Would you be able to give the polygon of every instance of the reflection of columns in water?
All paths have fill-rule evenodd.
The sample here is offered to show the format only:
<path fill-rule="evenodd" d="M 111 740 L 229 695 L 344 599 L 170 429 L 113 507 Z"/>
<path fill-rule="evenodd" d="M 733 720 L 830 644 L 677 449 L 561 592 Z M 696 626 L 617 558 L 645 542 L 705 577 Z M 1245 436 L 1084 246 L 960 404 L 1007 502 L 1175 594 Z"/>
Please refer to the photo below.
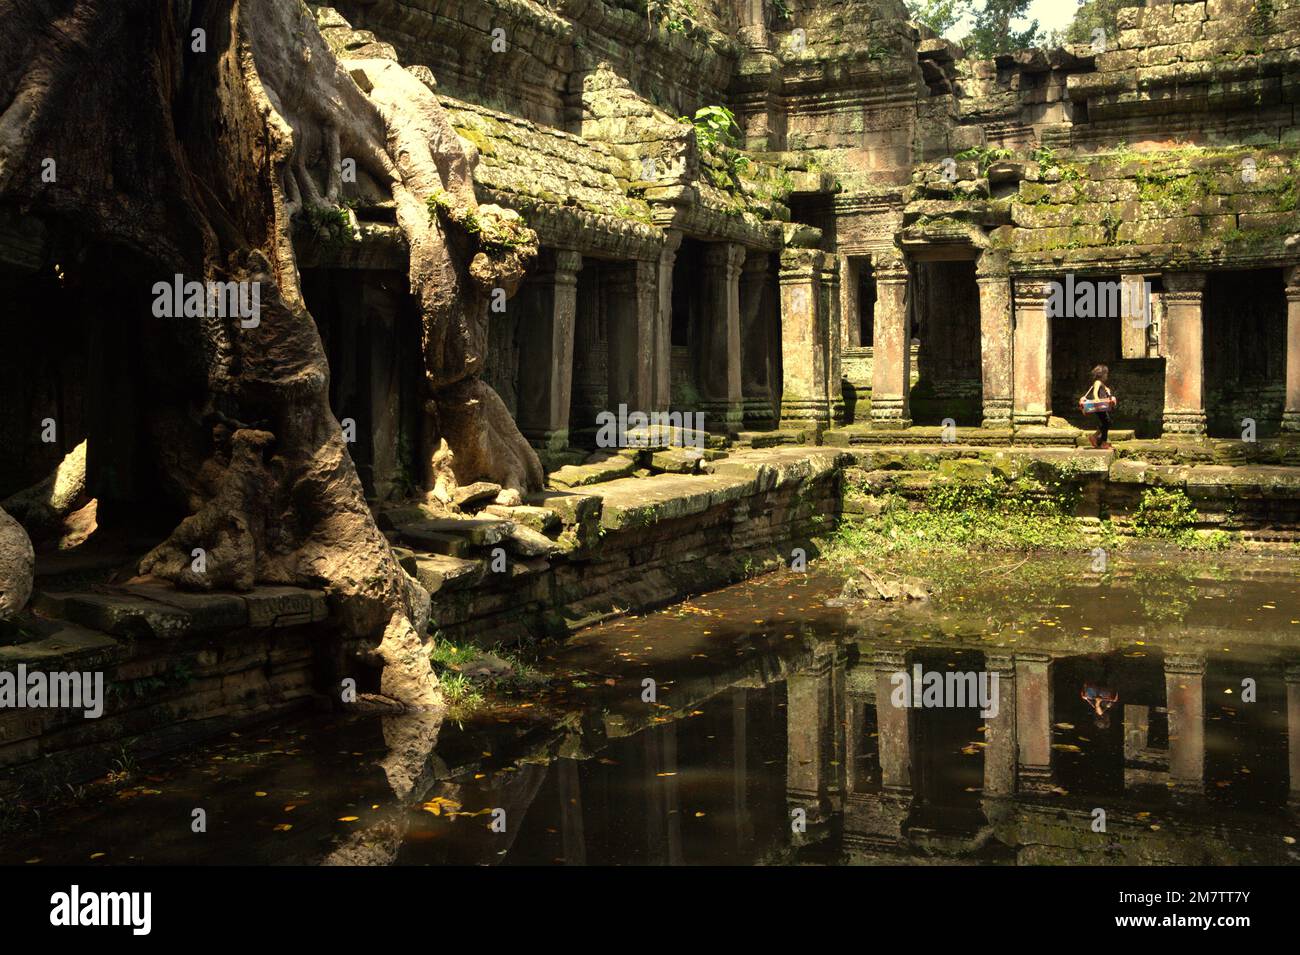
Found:
<path fill-rule="evenodd" d="M 1014 658 L 1009 654 L 986 654 L 985 665 L 987 672 L 998 676 L 997 716 L 985 717 L 984 792 L 986 796 L 1002 796 L 1014 794 L 1016 787 L 1017 746 L 1016 719 L 1016 674 Z"/>
<path fill-rule="evenodd" d="M 578 761 L 571 759 L 559 759 L 557 763 L 557 786 L 559 795 L 562 839 L 565 863 L 569 865 L 586 865 L 585 838 L 578 766 Z"/>
<path fill-rule="evenodd" d="M 680 865 L 683 861 L 680 826 L 680 818 L 676 755 L 676 723 L 671 721 L 645 730 L 647 785 L 647 808 L 646 825 L 648 860 L 651 864 Z"/>
<path fill-rule="evenodd" d="M 1049 789 L 1053 783 L 1051 760 L 1051 714 L 1052 700 L 1050 676 L 1051 657 L 1047 654 L 1017 652 L 1014 656 L 1015 672 L 1015 728 L 1019 765 L 1019 779 L 1021 788 L 1029 791 Z"/>
<path fill-rule="evenodd" d="M 1288 663 L 1285 668 L 1289 765 L 1289 803 L 1294 807 L 1300 807 L 1300 663 Z"/>
<path fill-rule="evenodd" d="M 906 671 L 907 664 L 905 652 L 888 651 L 877 654 L 873 661 L 876 672 L 876 699 L 879 757 L 882 787 L 888 790 L 906 790 L 911 788 L 911 744 L 910 707 L 895 707 L 891 699 L 894 689 L 893 674 Z"/>
<path fill-rule="evenodd" d="M 735 820 L 737 848 L 744 849 L 749 846 L 753 838 L 754 830 L 748 803 L 748 748 L 747 731 L 749 690 L 744 687 L 736 687 L 731 690 L 733 735 L 733 812 Z"/>
<path fill-rule="evenodd" d="M 1204 655 L 1199 654 L 1167 655 L 1164 664 L 1169 727 L 1169 764 L 1170 780 L 1177 789 L 1200 791 L 1204 784 L 1204 678 L 1206 663 Z"/>
<path fill-rule="evenodd" d="M 810 821 L 828 806 L 828 798 L 836 785 L 831 773 L 834 743 L 827 730 L 832 722 L 834 651 L 817 655 L 809 666 L 790 675 L 787 681 L 787 728 L 788 748 L 787 771 L 787 798 L 793 804 L 799 804 L 809 809 Z"/>

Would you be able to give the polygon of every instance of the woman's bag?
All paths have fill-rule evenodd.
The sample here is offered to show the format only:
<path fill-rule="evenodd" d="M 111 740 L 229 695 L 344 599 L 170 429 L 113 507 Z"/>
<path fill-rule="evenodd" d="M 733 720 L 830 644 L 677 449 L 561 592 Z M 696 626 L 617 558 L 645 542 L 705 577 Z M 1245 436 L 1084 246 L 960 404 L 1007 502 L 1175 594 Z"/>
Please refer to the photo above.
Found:
<path fill-rule="evenodd" d="M 1117 405 L 1117 399 L 1113 396 L 1105 398 L 1090 399 L 1085 396 L 1079 399 L 1079 407 L 1081 412 L 1085 414 L 1095 414 L 1101 412 L 1109 412 L 1114 410 Z"/>

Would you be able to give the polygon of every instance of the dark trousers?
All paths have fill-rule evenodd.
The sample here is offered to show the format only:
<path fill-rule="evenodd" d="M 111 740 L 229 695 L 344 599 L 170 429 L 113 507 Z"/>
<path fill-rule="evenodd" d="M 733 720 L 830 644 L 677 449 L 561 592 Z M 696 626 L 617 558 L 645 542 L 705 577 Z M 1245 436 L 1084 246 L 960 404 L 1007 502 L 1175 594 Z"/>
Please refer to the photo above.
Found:
<path fill-rule="evenodd" d="M 1098 445 L 1107 442 L 1111 423 L 1109 412 L 1097 412 L 1096 416 L 1098 423 Z"/>

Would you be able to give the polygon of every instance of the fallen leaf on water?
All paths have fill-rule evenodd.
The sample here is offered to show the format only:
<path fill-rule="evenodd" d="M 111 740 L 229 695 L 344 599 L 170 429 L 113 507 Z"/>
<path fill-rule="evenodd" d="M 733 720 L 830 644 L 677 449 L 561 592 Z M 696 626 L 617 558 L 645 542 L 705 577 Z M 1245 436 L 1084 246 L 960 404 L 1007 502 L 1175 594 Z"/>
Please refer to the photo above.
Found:
<path fill-rule="evenodd" d="M 352 822 L 357 821 L 359 817 L 355 816 L 343 816 L 345 817 L 340 817 L 338 821 L 343 822 Z"/>

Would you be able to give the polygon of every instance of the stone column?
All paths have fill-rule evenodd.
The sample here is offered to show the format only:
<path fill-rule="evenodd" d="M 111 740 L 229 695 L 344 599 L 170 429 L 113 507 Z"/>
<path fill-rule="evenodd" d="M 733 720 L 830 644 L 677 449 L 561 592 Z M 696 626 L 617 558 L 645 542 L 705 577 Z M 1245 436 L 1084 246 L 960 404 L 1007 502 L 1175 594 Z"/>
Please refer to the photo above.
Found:
<path fill-rule="evenodd" d="M 1009 428 L 1012 422 L 1013 364 L 1013 327 L 1011 309 L 1010 278 L 1000 263 L 991 260 L 986 252 L 980 259 L 977 269 L 980 309 L 983 427 L 988 428 Z"/>
<path fill-rule="evenodd" d="M 774 422 L 775 414 L 772 404 L 772 392 L 770 376 L 771 356 L 774 344 L 768 308 L 773 294 L 769 252 L 753 251 L 748 254 L 744 262 L 740 286 L 742 350 L 742 386 L 745 427 L 770 427 Z"/>
<path fill-rule="evenodd" d="M 985 796 L 1007 796 L 1016 792 L 1017 746 L 1016 677 L 1015 660 L 1011 654 L 988 653 L 985 658 L 985 668 L 991 677 L 995 672 L 998 678 L 997 699 L 998 707 L 996 716 L 985 717 L 984 792 Z"/>
<path fill-rule="evenodd" d="M 647 411 L 653 407 L 653 367 L 659 306 L 657 287 L 659 263 L 653 259 L 633 260 L 624 268 L 611 269 L 606 291 L 608 362 L 608 401 L 612 412 L 623 402 L 630 411 Z"/>
<path fill-rule="evenodd" d="M 1051 657 L 1047 654 L 1019 653 L 1014 655 L 1015 675 L 1015 713 L 1020 787 L 1029 791 L 1043 791 L 1049 789 L 1053 783 L 1051 760 L 1051 710 L 1052 700 L 1050 676 Z"/>
<path fill-rule="evenodd" d="M 1289 793 L 1288 802 L 1295 809 L 1300 809 L 1300 663 L 1288 663 L 1285 667 L 1285 676 L 1287 707 L 1287 722 L 1289 769 Z"/>
<path fill-rule="evenodd" d="M 826 391 L 831 409 L 831 417 L 834 422 L 843 423 L 845 413 L 842 386 L 842 341 L 840 287 L 840 257 L 835 255 L 825 255 L 821 280 L 824 296 L 824 306 L 827 316 L 827 348 Z"/>
<path fill-rule="evenodd" d="M 558 250 L 551 254 L 551 270 L 542 272 L 529 282 L 536 285 L 539 313 L 521 321 L 519 329 L 522 359 L 519 370 L 519 398 L 518 419 L 521 432 L 535 446 L 543 449 L 562 450 L 567 446 L 572 389 L 577 275 L 582 266 L 582 258 L 576 251 Z"/>
<path fill-rule="evenodd" d="M 1199 654 L 1167 655 L 1164 662 L 1169 729 L 1169 767 L 1170 779 L 1176 789 L 1197 792 L 1202 790 L 1204 783 L 1204 691 L 1205 657 Z"/>
<path fill-rule="evenodd" d="M 1202 304 L 1205 273 L 1165 273 L 1164 279 L 1165 323 L 1163 331 L 1166 358 L 1163 423 L 1162 434 L 1167 435 L 1205 435 L 1206 419 L 1203 392 L 1204 365 Z"/>
<path fill-rule="evenodd" d="M 770 39 L 766 19 L 765 0 L 741 0 L 739 7 L 741 23 L 741 33 L 740 38 L 743 46 L 751 50 L 771 53 Z"/>
<path fill-rule="evenodd" d="M 780 418 L 782 427 L 820 429 L 829 422 L 831 411 L 825 388 L 828 344 L 827 320 L 823 310 L 820 282 L 824 252 L 801 248 L 787 248 L 780 254 L 781 268 L 779 279 L 781 290 L 782 365 L 783 383 Z"/>
<path fill-rule="evenodd" d="M 1146 276 L 1142 274 L 1127 274 L 1121 276 L 1121 357 L 1127 359 L 1147 358 L 1148 326 L 1153 319 L 1151 303 L 1146 293 Z"/>
<path fill-rule="evenodd" d="M 665 242 L 660 254 L 658 266 L 658 313 L 655 334 L 655 352 L 653 364 L 654 387 L 652 410 L 668 411 L 671 405 L 671 376 L 673 289 L 673 277 L 677 254 L 683 239 L 683 232 L 676 230 L 664 230 Z"/>
<path fill-rule="evenodd" d="M 704 302 L 698 331 L 697 382 L 702 397 L 700 410 L 706 412 L 706 427 L 710 430 L 738 431 L 743 420 L 743 399 L 741 369 L 740 272 L 745 255 L 744 246 L 734 243 L 712 243 L 707 248 L 704 259 Z"/>
<path fill-rule="evenodd" d="M 1013 404 L 1012 419 L 1015 426 L 1046 426 L 1051 413 L 1051 323 L 1047 314 L 1047 284 L 1038 279 L 1016 279 L 1014 283 L 1014 305 L 1015 321 L 1012 350 L 1013 378 Z"/>
<path fill-rule="evenodd" d="M 893 674 L 907 671 L 906 653 L 886 651 L 877 654 L 872 661 L 876 672 L 876 702 L 879 757 L 882 787 L 887 790 L 910 790 L 912 784 L 910 772 L 910 706 L 895 707 L 891 698 L 894 691 Z"/>
<path fill-rule="evenodd" d="M 1285 270 L 1287 311 L 1286 354 L 1286 394 L 1281 426 L 1284 432 L 1300 433 L 1300 266 L 1294 266 Z"/>
<path fill-rule="evenodd" d="M 908 270 L 902 262 L 880 262 L 875 271 L 877 299 L 874 311 L 872 397 L 871 419 L 874 427 L 895 429 L 910 427 L 910 367 L 911 349 L 910 316 L 907 305 L 908 293 Z"/>
<path fill-rule="evenodd" d="M 841 349 L 861 347 L 860 325 L 860 263 L 849 256 L 844 255 L 840 257 Z"/>

